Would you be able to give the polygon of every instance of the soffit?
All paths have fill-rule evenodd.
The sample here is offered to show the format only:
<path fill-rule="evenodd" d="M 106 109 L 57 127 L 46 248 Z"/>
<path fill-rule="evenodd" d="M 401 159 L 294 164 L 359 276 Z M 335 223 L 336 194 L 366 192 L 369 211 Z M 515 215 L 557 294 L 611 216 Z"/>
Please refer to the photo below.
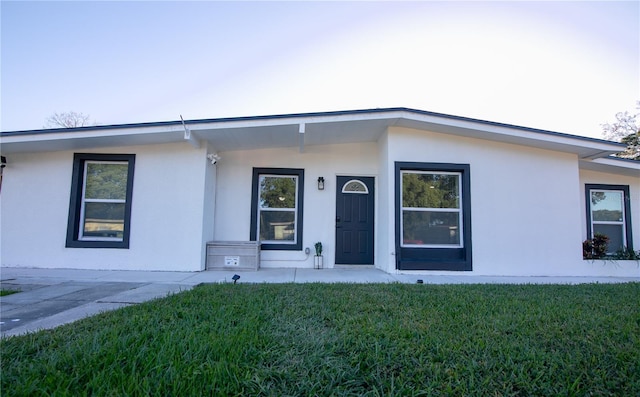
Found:
<path fill-rule="evenodd" d="M 374 120 L 315 122 L 305 122 L 304 133 L 300 133 L 300 121 L 294 123 L 266 126 L 247 126 L 227 128 L 206 128 L 194 127 L 190 129 L 197 138 L 210 142 L 213 147 L 219 151 L 247 150 L 263 148 L 294 147 L 299 146 L 299 138 L 304 138 L 304 145 L 322 145 L 347 143 L 376 142 L 389 126 L 389 119 L 381 120 Z"/>
<path fill-rule="evenodd" d="M 627 160 L 611 158 L 598 158 L 600 159 L 588 160 L 581 160 L 578 166 L 582 169 L 607 173 L 613 173 L 617 175 L 623 175 L 637 178 L 640 182 L 640 161 Z"/>
<path fill-rule="evenodd" d="M 467 137 L 503 142 L 577 154 L 581 158 L 602 157 L 620 150 L 624 147 L 617 143 L 497 123 L 402 108 L 319 113 L 189 121 L 186 125 L 197 140 L 209 142 L 217 151 L 248 150 L 261 148 L 294 147 L 300 146 L 302 137 L 302 146 L 366 142 L 376 142 L 389 126 L 397 126 Z M 2 153 L 71 150 L 85 150 L 93 148 L 185 142 L 184 127 L 179 121 L 154 123 L 69 129 L 30 131 L 1 134 Z M 300 124 L 304 124 L 304 134 L 300 134 Z"/>
<path fill-rule="evenodd" d="M 609 155 L 623 150 L 624 146 L 617 143 L 594 139 L 520 127 L 514 128 L 505 124 L 485 122 L 479 123 L 473 120 L 457 119 L 446 119 L 430 117 L 411 117 L 399 119 L 395 125 L 403 127 L 440 133 L 519 145 L 576 154 L 580 158 L 592 158 Z"/>
<path fill-rule="evenodd" d="M 125 128 L 109 127 L 84 129 L 41 131 L 33 133 L 28 132 L 4 133 L 0 139 L 2 154 L 25 152 L 38 152 L 72 150 L 85 150 L 106 147 L 114 147 L 136 145 L 142 145 L 184 142 L 183 128 L 175 126 L 164 126 L 152 128 Z"/>

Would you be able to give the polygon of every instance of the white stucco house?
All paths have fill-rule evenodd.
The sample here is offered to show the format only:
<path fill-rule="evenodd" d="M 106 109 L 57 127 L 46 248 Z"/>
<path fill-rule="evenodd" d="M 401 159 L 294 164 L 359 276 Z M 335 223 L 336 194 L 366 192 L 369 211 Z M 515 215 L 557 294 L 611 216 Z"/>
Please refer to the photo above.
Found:
<path fill-rule="evenodd" d="M 314 267 L 314 243 L 323 243 L 323 267 L 369 265 L 391 273 L 559 276 L 640 276 L 639 262 L 583 260 L 582 242 L 598 231 L 610 237 L 610 250 L 625 247 L 640 250 L 640 162 L 610 157 L 625 148 L 619 143 L 486 121 L 403 108 L 148 123 L 47 130 L 1 132 L 0 151 L 6 161 L 0 186 L 1 224 L 1 266 L 9 267 L 199 271 L 215 266 L 208 242 L 257 242 L 259 267 Z M 244 266 L 252 257 L 224 251 L 222 267 Z"/>

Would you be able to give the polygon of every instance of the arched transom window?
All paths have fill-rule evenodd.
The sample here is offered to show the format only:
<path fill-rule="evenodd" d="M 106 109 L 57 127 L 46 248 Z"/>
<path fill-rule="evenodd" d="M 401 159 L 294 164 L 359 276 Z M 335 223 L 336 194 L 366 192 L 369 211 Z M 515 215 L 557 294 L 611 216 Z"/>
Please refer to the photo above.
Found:
<path fill-rule="evenodd" d="M 368 189 L 366 185 L 362 182 L 358 180 L 350 180 L 343 185 L 342 189 L 342 193 L 366 194 L 369 194 Z"/>

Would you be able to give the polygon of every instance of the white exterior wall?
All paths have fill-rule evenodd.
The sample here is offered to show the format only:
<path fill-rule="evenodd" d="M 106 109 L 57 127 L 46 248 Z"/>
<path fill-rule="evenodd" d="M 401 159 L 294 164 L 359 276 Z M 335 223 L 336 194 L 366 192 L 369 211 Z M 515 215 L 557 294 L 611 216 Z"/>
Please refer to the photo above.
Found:
<path fill-rule="evenodd" d="M 302 154 L 297 147 L 288 148 L 222 152 L 218 167 L 218 177 L 215 215 L 216 219 L 214 239 L 220 241 L 249 241 L 250 231 L 252 175 L 254 167 L 289 168 L 304 169 L 303 247 L 303 251 L 261 251 L 261 267 L 303 267 L 313 268 L 314 243 L 318 241 L 323 243 L 324 267 L 333 267 L 335 254 L 336 175 L 376 176 L 376 191 L 377 191 L 378 151 L 376 143 L 369 143 L 334 145 L 306 146 Z M 317 189 L 317 180 L 321 175 L 325 180 L 325 188 L 322 192 Z M 312 253 L 308 256 L 304 254 L 304 247 L 309 247 Z"/>
<path fill-rule="evenodd" d="M 207 159 L 207 166 L 205 166 L 204 181 L 203 214 L 201 219 L 200 219 L 202 227 L 201 240 L 201 247 L 200 252 L 201 256 L 200 261 L 201 266 L 199 270 L 206 270 L 206 243 L 213 240 L 214 236 L 215 218 L 215 205 L 216 195 L 217 173 L 217 165 L 211 164 L 210 160 Z M 214 148 L 207 146 L 206 153 L 216 153 Z"/>
<path fill-rule="evenodd" d="M 579 184 L 578 158 L 574 155 L 482 140 L 400 128 L 390 128 L 388 140 L 390 167 L 397 161 L 470 164 L 472 249 L 473 272 L 455 272 L 455 274 L 498 275 L 583 275 L 576 271 L 574 264 L 582 262 L 580 224 L 582 220 L 580 210 L 580 196 L 576 194 Z M 395 219 L 395 209 L 390 205 L 389 219 Z M 437 272 L 429 271 L 425 274 L 446 274 L 451 272 Z"/>
<path fill-rule="evenodd" d="M 379 163 L 378 196 L 377 194 L 379 212 L 376 215 L 376 222 L 377 226 L 376 235 L 376 249 L 378 261 L 376 263 L 376 267 L 386 272 L 392 273 L 396 270 L 395 257 L 395 244 L 394 235 L 395 231 L 394 194 L 394 166 L 393 162 L 389 160 L 389 135 L 386 131 L 378 140 Z"/>
<path fill-rule="evenodd" d="M 187 144 L 136 146 L 95 150 L 78 150 L 84 153 L 121 153 L 136 154 L 132 199 L 130 249 L 65 248 L 74 151 L 27 154 L 12 154 L 4 171 L 1 196 L 1 266 L 59 268 L 146 270 L 200 270 L 204 268 L 204 249 L 202 243 L 206 238 L 202 232 L 207 228 L 212 229 L 211 211 L 205 218 L 205 180 L 213 169 L 206 161 L 206 148 L 196 149 Z M 206 195 L 209 200 L 213 189 L 208 185 Z"/>
<path fill-rule="evenodd" d="M 473 272 L 419 271 L 406 273 L 498 275 L 640 276 L 639 262 L 582 261 L 581 245 L 586 236 L 584 184 L 589 183 L 630 185 L 634 249 L 640 249 L 640 178 L 579 169 L 576 155 L 392 126 L 375 142 L 351 144 L 306 146 L 302 154 L 297 147 L 223 152 L 216 167 L 205 158 L 214 148 L 205 146 L 197 150 L 185 143 L 76 151 L 85 153 L 136 154 L 132 200 L 130 249 L 65 248 L 74 151 L 16 154 L 9 155 L 0 195 L 0 257 L 2 266 L 99 269 L 198 271 L 205 268 L 205 242 L 215 240 L 248 241 L 250 233 L 252 174 L 254 167 L 299 168 L 305 169 L 303 251 L 261 251 L 261 267 L 313 267 L 314 242 L 323 242 L 325 267 L 333 267 L 335 251 L 336 175 L 375 176 L 375 267 L 395 273 L 395 162 L 456 163 L 470 164 Z M 325 178 L 325 191 L 316 189 L 319 175 Z M 311 255 L 304 254 L 304 247 L 310 248 Z"/>

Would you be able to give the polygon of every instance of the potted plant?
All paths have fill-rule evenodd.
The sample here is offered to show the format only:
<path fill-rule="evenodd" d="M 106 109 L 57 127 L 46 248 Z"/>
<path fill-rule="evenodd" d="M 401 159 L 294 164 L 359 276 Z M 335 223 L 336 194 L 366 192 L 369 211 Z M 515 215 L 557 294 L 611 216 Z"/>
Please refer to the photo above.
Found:
<path fill-rule="evenodd" d="M 583 242 L 583 259 L 600 259 L 605 257 L 607 252 L 608 248 L 609 237 L 603 234 L 599 233 L 595 233 L 593 239 L 588 239 Z"/>
<path fill-rule="evenodd" d="M 314 245 L 315 249 L 314 264 L 314 268 L 317 269 L 322 269 L 323 267 L 323 258 L 322 253 L 323 249 L 322 244 L 321 242 L 316 242 Z"/>

